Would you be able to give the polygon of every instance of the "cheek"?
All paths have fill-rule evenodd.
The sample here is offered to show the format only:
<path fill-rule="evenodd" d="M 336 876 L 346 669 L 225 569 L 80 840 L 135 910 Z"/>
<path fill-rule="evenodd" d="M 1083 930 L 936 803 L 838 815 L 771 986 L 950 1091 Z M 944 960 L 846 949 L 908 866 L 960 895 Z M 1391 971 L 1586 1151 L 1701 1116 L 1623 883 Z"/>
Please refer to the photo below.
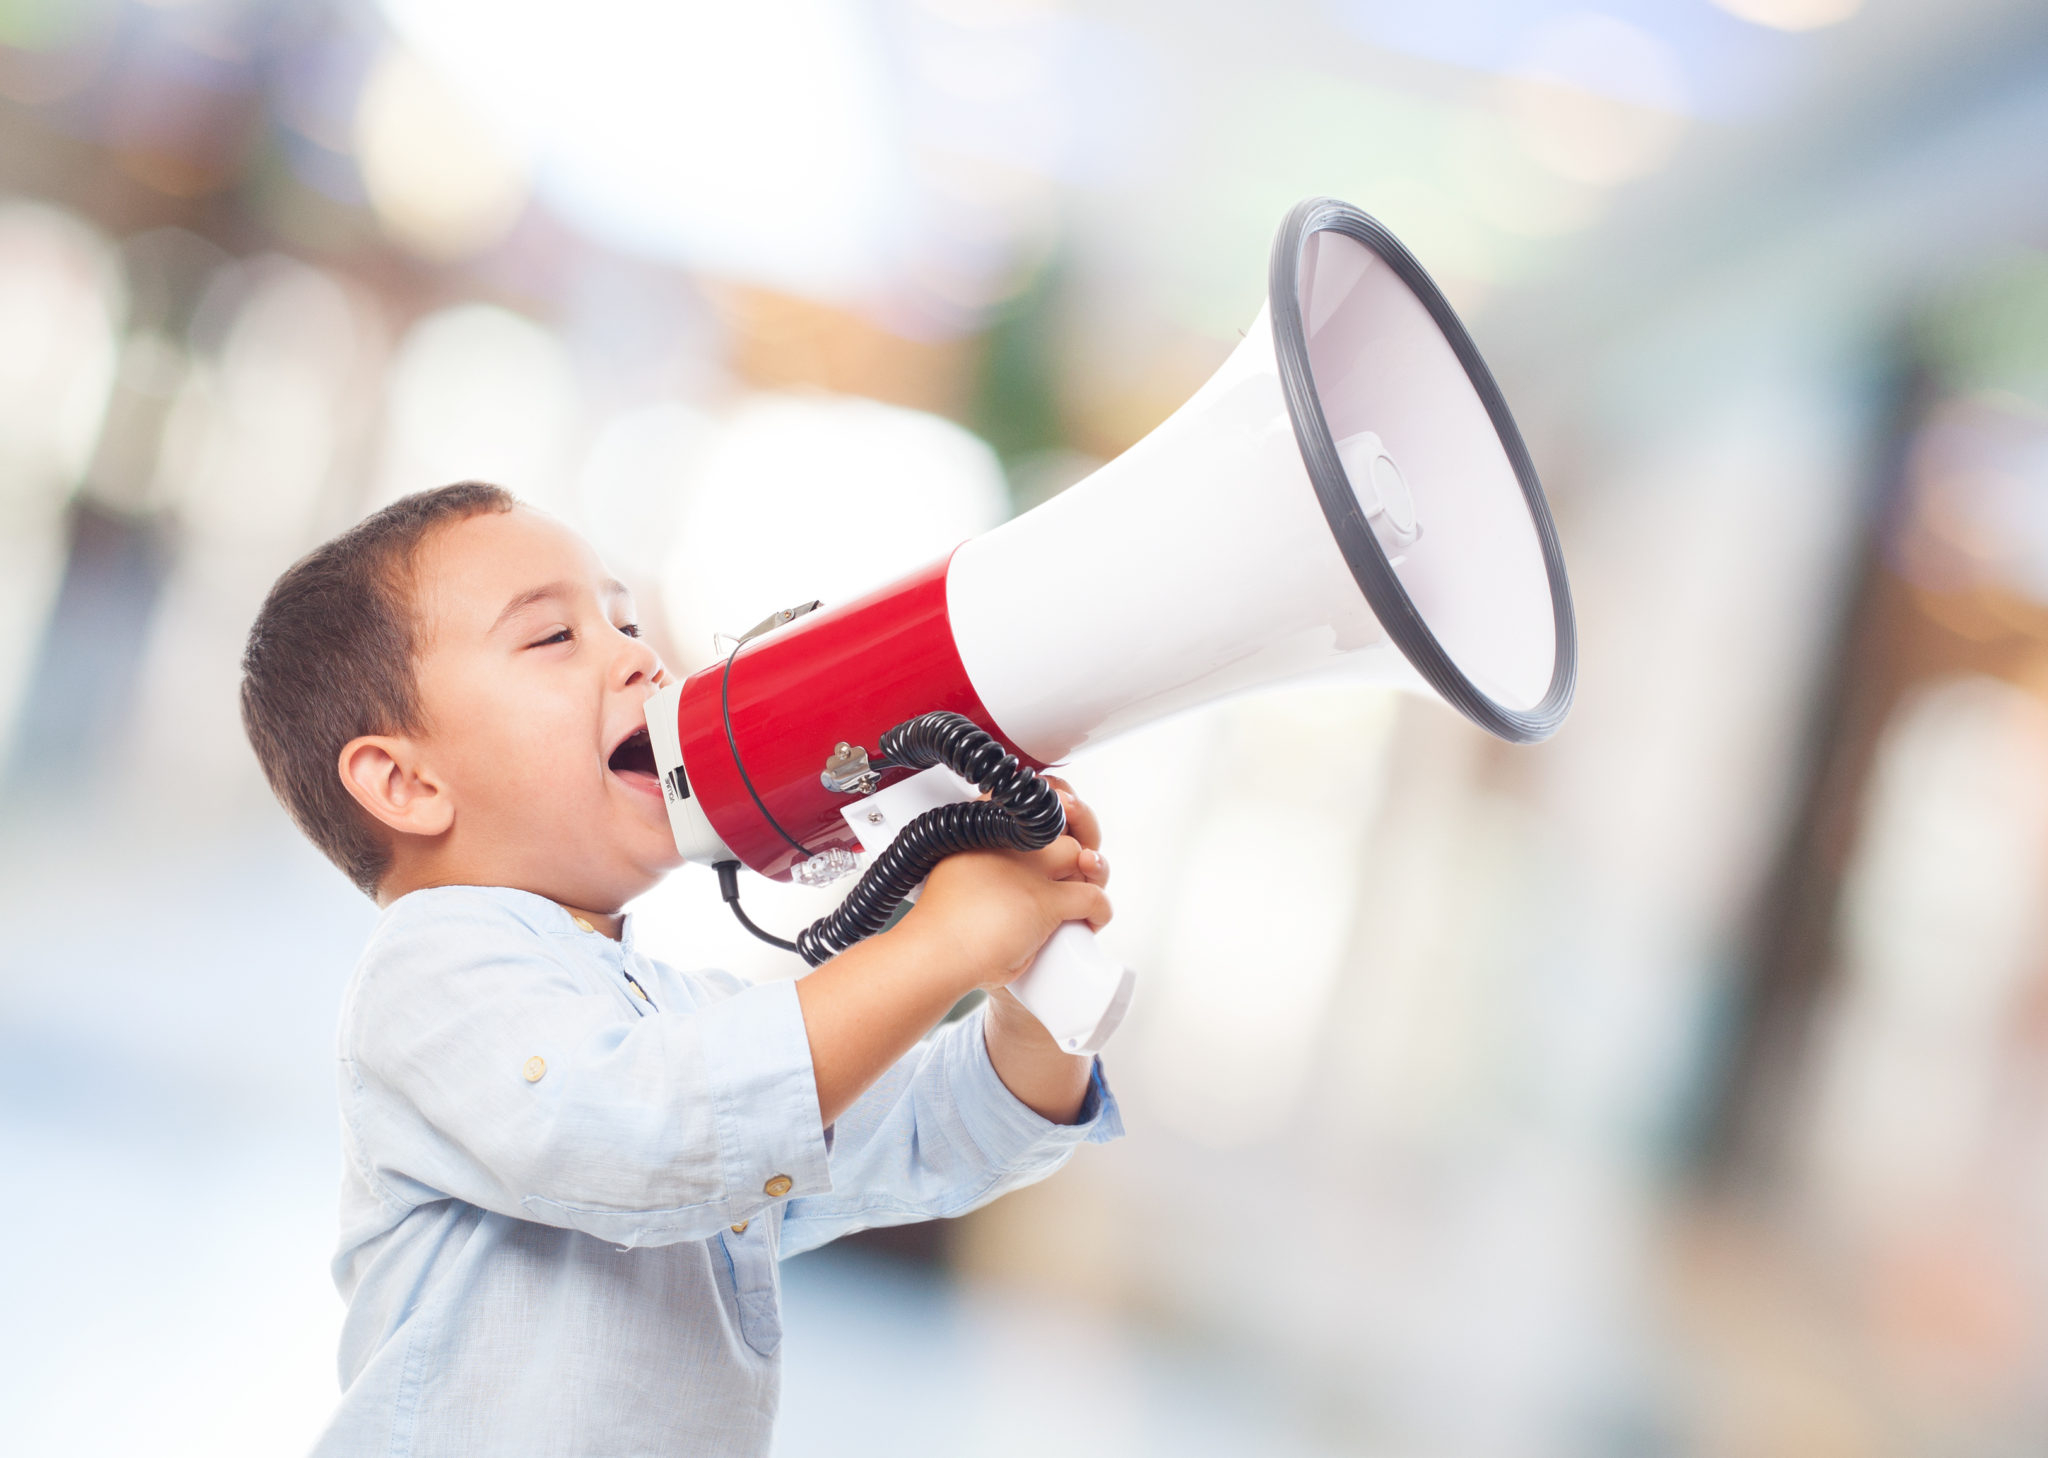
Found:
<path fill-rule="evenodd" d="M 512 685 L 501 682 L 487 686 L 480 684 L 441 711 L 458 730 L 451 764 L 461 798 L 473 804 L 520 804 L 531 812 L 576 793 L 579 785 L 597 783 L 590 768 L 593 729 L 587 711 L 574 714 L 569 706 L 548 698 L 511 692 Z"/>

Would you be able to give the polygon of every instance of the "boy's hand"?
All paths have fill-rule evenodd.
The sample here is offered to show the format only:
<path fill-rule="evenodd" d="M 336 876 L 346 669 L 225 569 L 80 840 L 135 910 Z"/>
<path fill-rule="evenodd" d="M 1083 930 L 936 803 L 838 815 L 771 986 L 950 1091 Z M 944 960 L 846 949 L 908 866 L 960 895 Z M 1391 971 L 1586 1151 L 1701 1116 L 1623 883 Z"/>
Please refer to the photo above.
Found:
<path fill-rule="evenodd" d="M 1092 808 L 1080 799 L 1067 781 L 1060 777 L 1045 774 L 1044 779 L 1056 789 L 1063 806 L 1067 823 L 1066 834 L 1077 839 L 1083 848 L 1100 852 L 1101 836 L 1099 822 Z"/>
<path fill-rule="evenodd" d="M 1084 921 L 1098 929 L 1109 921 L 1112 909 L 1102 888 L 1108 877 L 1096 817 L 1062 780 L 1053 779 L 1068 817 L 1068 833 L 1037 852 L 973 852 L 949 857 L 934 870 L 919 901 L 895 928 L 864 941 L 799 980 L 797 987 L 814 1063 L 821 1119 L 829 1125 L 963 995 L 977 986 L 993 989 L 984 1035 L 991 1061 L 1003 1083 L 1023 1102 L 1054 1122 L 1072 1122 L 1085 1098 L 1093 1057 L 1065 1054 L 1003 987 L 1027 967 L 1049 936 L 1065 921 Z"/>
<path fill-rule="evenodd" d="M 1099 931 L 1113 914 L 1105 891 L 1109 865 L 1097 848 L 1101 834 L 1095 815 L 1060 778 L 1047 777 L 1058 790 L 1067 817 L 1068 831 L 1042 850 L 968 852 L 946 858 L 929 875 L 923 894 L 898 929 L 931 945 L 940 961 L 959 970 L 963 992 L 973 987 L 1000 988 L 1023 972 L 1049 937 L 1065 921 L 1083 921 Z"/>

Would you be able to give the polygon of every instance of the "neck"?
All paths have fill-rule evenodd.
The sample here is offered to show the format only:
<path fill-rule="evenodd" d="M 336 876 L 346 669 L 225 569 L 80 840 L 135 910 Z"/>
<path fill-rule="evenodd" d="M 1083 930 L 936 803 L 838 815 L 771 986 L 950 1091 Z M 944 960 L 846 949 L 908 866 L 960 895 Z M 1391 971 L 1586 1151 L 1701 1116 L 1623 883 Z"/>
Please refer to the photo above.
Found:
<path fill-rule="evenodd" d="M 518 886 L 508 879 L 484 874 L 454 872 L 445 867 L 431 868 L 395 865 L 380 885 L 375 899 L 380 907 L 388 906 L 401 897 L 414 891 L 450 885 L 501 885 L 528 891 L 552 901 L 571 916 L 587 924 L 595 931 L 615 941 L 620 939 L 625 915 L 622 911 L 604 912 L 579 907 L 530 886 Z"/>
<path fill-rule="evenodd" d="M 603 913 L 579 908 L 557 901 L 557 905 L 574 917 L 588 924 L 596 931 L 615 941 L 620 939 L 625 913 Z"/>

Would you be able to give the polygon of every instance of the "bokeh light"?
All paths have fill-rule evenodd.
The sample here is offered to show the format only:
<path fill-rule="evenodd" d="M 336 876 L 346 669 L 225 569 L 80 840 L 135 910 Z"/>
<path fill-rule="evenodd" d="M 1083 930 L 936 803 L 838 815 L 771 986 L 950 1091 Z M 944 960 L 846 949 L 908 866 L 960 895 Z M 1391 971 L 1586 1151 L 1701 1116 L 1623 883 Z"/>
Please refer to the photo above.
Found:
<path fill-rule="evenodd" d="M 493 480 L 541 506 L 560 507 L 571 483 L 572 456 L 582 424 L 578 388 L 564 347 L 546 328 L 500 307 L 469 303 L 438 312 L 415 322 L 399 344 L 388 379 L 388 421 L 377 495 L 383 500 L 459 479 Z"/>
<path fill-rule="evenodd" d="M 883 64 L 870 17 L 847 0 L 811 0 L 765 8 L 698 1 L 658 6 L 595 0 L 569 15 L 547 5 L 501 5 L 472 0 L 387 0 L 386 9 L 399 30 L 535 156 L 537 186 L 574 221 L 611 245 L 801 292 L 860 297 L 875 289 L 896 245 L 896 211 L 904 196 L 890 139 Z"/>
<path fill-rule="evenodd" d="M 676 547 L 663 573 L 663 593 L 674 635 L 692 667 L 709 651 L 709 634 L 738 634 L 777 609 L 816 599 L 837 603 L 939 557 L 1008 514 L 1001 466 L 988 447 L 960 427 L 937 417 L 856 398 L 778 393 L 749 399 L 732 412 L 683 493 Z"/>
<path fill-rule="evenodd" d="M 1808 31 L 1834 25 L 1849 19 L 1862 9 L 1863 0 L 1713 0 L 1714 4 L 1736 16 L 1759 25 L 1787 31 Z"/>
<path fill-rule="evenodd" d="M 527 191 L 524 160 L 517 147 L 490 126 L 418 56 L 402 48 L 392 48 L 372 72 L 358 104 L 354 141 L 365 189 L 382 225 L 400 244 L 430 260 L 445 261 L 476 253 L 502 239 L 524 207 Z"/>
<path fill-rule="evenodd" d="M 1275 223 L 1303 195 L 1345 197 L 1400 235 L 1457 306 L 1515 413 L 1556 511 L 1580 620 L 1581 692 L 1563 733 L 1538 748 L 1497 745 L 1438 705 L 1313 683 L 1206 706 L 1081 753 L 1064 770 L 1102 813 L 1118 914 L 1105 938 L 1140 983 L 1106 1063 L 1130 1136 L 965 1219 L 866 1235 L 789 1265 L 782 1455 L 1489 1457 L 2030 1454 L 2048 1448 L 2048 1287 L 2039 1150 L 2048 1112 L 2048 22 L 2037 0 L 1293 0 L 1254 6 L 1072 6 L 1060 0 L 805 0 L 773 7 L 647 0 L 19 0 L 0 6 L 0 1014 L 0 1156 L 17 1188 L 0 1275 L 0 1450 L 68 1455 L 304 1452 L 335 1403 L 333 1013 L 376 912 L 283 819 L 237 724 L 238 657 L 254 607 L 281 566 L 397 494 L 471 477 L 497 480 L 576 527 L 633 589 L 650 640 L 687 672 L 776 608 L 849 598 L 1058 493 L 1139 441 L 1210 377 L 1262 305 Z M 781 979 L 801 969 L 735 923 L 707 872 L 686 868 L 635 903 L 637 937 L 666 961 Z M 787 934 L 843 892 L 747 879 L 749 912 Z M 1087 595 L 1017 609 L 1090 619 Z"/>

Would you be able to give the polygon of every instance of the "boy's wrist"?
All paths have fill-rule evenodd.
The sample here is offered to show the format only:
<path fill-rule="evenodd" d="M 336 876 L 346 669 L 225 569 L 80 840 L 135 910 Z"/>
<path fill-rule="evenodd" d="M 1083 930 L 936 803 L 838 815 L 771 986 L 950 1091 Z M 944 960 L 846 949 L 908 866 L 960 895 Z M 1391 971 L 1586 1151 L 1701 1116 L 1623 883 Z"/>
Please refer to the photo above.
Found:
<path fill-rule="evenodd" d="M 952 1002 L 963 997 L 987 980 L 978 976 L 965 950 L 914 917 L 907 917 L 872 940 L 882 942 L 891 949 L 889 954 L 920 980 L 928 980 Z"/>
<path fill-rule="evenodd" d="M 1069 1057 L 1036 1016 L 1029 1011 L 1007 987 L 990 990 L 985 1018 L 989 1036 L 1025 1053 Z"/>
<path fill-rule="evenodd" d="M 983 1024 L 983 1040 L 993 1068 L 1012 1095 L 1042 1117 L 1056 1124 L 1075 1124 L 1085 1105 L 1094 1062 L 1094 1055 L 1066 1053 L 1047 1030 L 1007 989 L 996 989 L 989 997 Z"/>

